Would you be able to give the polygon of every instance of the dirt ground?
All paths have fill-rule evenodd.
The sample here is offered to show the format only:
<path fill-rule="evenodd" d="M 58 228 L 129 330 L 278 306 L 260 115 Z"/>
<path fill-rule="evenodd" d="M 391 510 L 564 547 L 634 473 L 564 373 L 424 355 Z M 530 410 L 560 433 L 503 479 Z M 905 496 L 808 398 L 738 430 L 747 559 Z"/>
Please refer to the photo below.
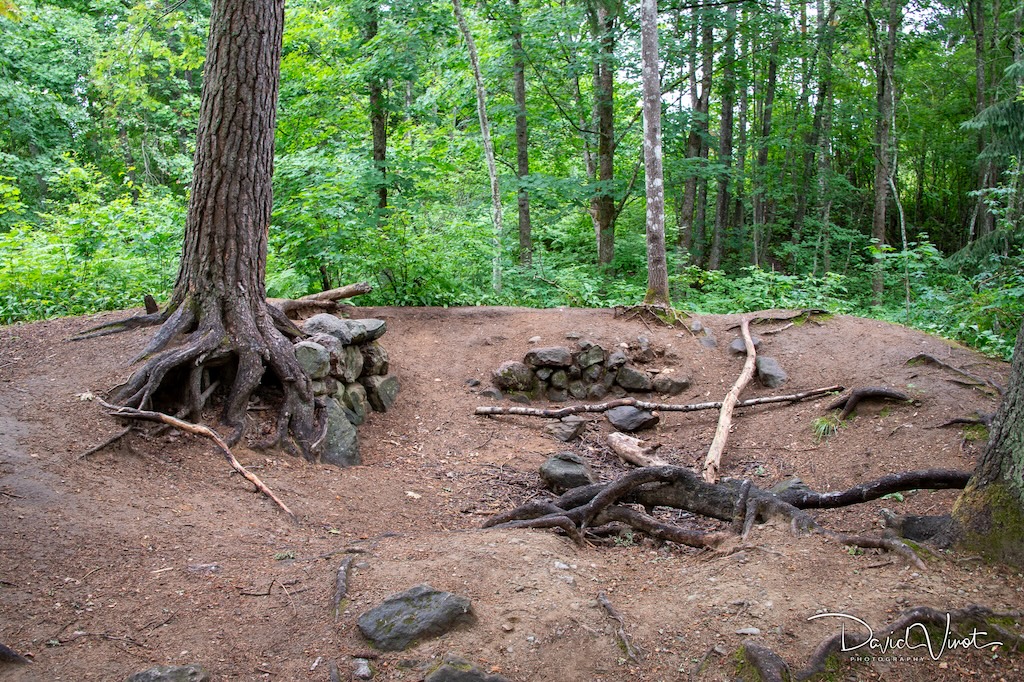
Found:
<path fill-rule="evenodd" d="M 230 469 L 208 441 L 173 432 L 149 440 L 135 434 L 84 459 L 79 455 L 122 428 L 80 394 L 101 394 L 127 377 L 129 358 L 142 348 L 152 329 L 72 343 L 69 335 L 111 315 L 0 327 L 0 641 L 34 659 L 34 666 L 0 666 L 0 680 L 118 680 L 157 664 L 202 663 L 217 680 L 328 680 L 331 661 L 348 680 L 353 655 L 371 654 L 377 680 L 419 680 L 446 653 L 456 653 L 512 680 L 566 682 L 736 679 L 737 646 L 751 636 L 800 669 L 820 642 L 840 631 L 840 619 L 808 619 L 821 613 L 851 613 L 879 631 L 905 608 L 924 604 L 944 611 L 975 603 L 1005 612 L 1024 605 L 1024 579 L 1019 568 L 992 567 L 964 554 L 923 554 L 928 570 L 919 571 L 895 555 L 854 551 L 819 537 L 794 537 L 784 528 L 757 526 L 741 550 L 722 555 L 625 535 L 610 544 L 580 547 L 553 532 L 479 530 L 486 518 L 542 493 L 537 467 L 551 454 L 568 448 L 544 433 L 545 418 L 472 416 L 493 371 L 503 360 L 521 359 L 536 335 L 540 345 L 572 345 L 571 332 L 610 348 L 646 336 L 659 354 L 647 367 L 691 374 L 695 384 L 674 402 L 720 400 L 738 376 L 743 361 L 727 352 L 738 317 L 702 316 L 720 344 L 707 349 L 685 328 L 656 327 L 603 310 L 363 308 L 355 316 L 384 318 L 389 330 L 383 339 L 402 389 L 395 407 L 359 428 L 364 466 L 343 470 L 238 446 L 235 453 L 302 517 L 297 526 Z M 765 354 L 776 356 L 791 378 L 781 393 L 832 385 L 894 387 L 915 396 L 917 405 L 868 403 L 832 437 L 816 443 L 812 421 L 825 413 L 826 400 L 739 410 L 723 462 L 723 475 L 749 478 L 763 488 L 796 474 L 817 491 L 838 490 L 891 472 L 932 467 L 971 469 L 982 445 L 969 430 L 935 427 L 952 418 L 996 410 L 997 400 L 937 366 L 906 366 L 908 358 L 923 352 L 1002 384 L 1009 367 L 938 338 L 875 320 L 835 317 L 764 335 L 784 323 L 757 324 Z M 472 598 L 475 623 L 400 653 L 374 654 L 356 628 L 355 617 L 390 594 L 423 582 Z M 1022 680 L 1024 660 L 1000 647 L 947 651 L 934 661 L 922 650 L 896 650 L 842 667 L 830 680 Z M 714 433 L 718 412 L 662 413 L 660 425 L 643 437 L 664 444 L 658 454 L 682 466 L 699 466 Z M 955 492 L 921 492 L 816 515 L 825 526 L 845 532 L 881 533 L 881 507 L 901 513 L 941 513 L 952 508 Z M 583 441 L 572 445 L 606 481 L 625 471 L 602 444 L 611 427 L 601 415 L 590 415 Z M 330 605 L 343 550 L 357 551 L 345 611 L 336 621 Z M 615 624 L 596 601 L 602 590 L 621 613 L 641 658 L 631 662 L 617 641 Z M 754 383 L 743 397 L 776 393 Z M 715 525 L 677 513 L 680 524 Z"/>

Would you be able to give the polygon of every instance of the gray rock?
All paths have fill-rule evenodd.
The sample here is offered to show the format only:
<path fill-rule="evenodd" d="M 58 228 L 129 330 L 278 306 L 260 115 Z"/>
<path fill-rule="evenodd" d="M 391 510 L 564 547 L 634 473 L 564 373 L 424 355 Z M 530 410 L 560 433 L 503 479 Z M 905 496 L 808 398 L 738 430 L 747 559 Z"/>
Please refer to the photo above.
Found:
<path fill-rule="evenodd" d="M 506 361 L 495 370 L 492 377 L 492 382 L 495 386 L 503 391 L 532 391 L 535 387 L 537 379 L 532 369 L 523 363 L 515 361 Z"/>
<path fill-rule="evenodd" d="M 397 651 L 406 649 L 422 639 L 440 636 L 448 632 L 461 622 L 471 617 L 471 602 L 467 598 L 439 590 L 422 583 L 406 591 L 392 595 L 382 603 L 359 616 L 357 623 L 359 631 L 379 649 L 386 651 Z"/>
<path fill-rule="evenodd" d="M 571 331 L 566 334 L 565 338 L 568 340 L 576 340 L 581 338 L 582 334 L 577 331 Z"/>
<path fill-rule="evenodd" d="M 547 381 L 552 376 L 555 371 L 553 368 L 545 367 L 536 369 L 535 373 L 539 380 L 543 381 Z"/>
<path fill-rule="evenodd" d="M 594 344 L 586 348 L 577 354 L 576 360 L 580 367 L 585 369 L 597 364 L 603 363 L 605 359 L 605 351 L 601 346 Z"/>
<path fill-rule="evenodd" d="M 127 682 L 209 682 L 214 678 L 199 664 L 190 664 L 183 666 L 173 666 L 169 665 L 157 666 L 141 672 L 136 673 L 127 678 Z"/>
<path fill-rule="evenodd" d="M 605 375 L 605 367 L 601 364 L 595 364 L 585 368 L 582 373 L 582 379 L 589 383 L 597 383 L 602 381 Z"/>
<path fill-rule="evenodd" d="M 447 655 L 442 659 L 442 664 L 425 678 L 423 682 L 509 682 L 508 678 L 498 675 L 488 675 L 466 660 L 456 656 Z"/>
<path fill-rule="evenodd" d="M 553 388 L 560 389 L 566 389 L 568 385 L 568 376 L 566 370 L 556 370 L 550 376 L 550 384 Z"/>
<path fill-rule="evenodd" d="M 556 422 L 549 423 L 544 427 L 544 431 L 558 440 L 568 442 L 578 437 L 582 432 L 586 425 L 586 420 L 576 415 L 570 415 Z"/>
<path fill-rule="evenodd" d="M 631 406 L 621 406 L 609 410 L 605 413 L 608 420 L 616 429 L 626 432 L 633 432 L 651 428 L 659 423 L 660 419 L 658 416 L 648 411 L 639 409 Z"/>
<path fill-rule="evenodd" d="M 717 339 L 712 335 L 709 334 L 699 340 L 699 342 L 702 346 L 706 348 L 711 349 L 717 348 Z"/>
<path fill-rule="evenodd" d="M 525 364 L 532 368 L 541 367 L 567 367 L 572 364 L 572 355 L 568 348 L 564 347 L 545 347 L 535 349 L 528 352 L 524 359 Z"/>
<path fill-rule="evenodd" d="M 521 404 L 529 404 L 531 400 L 530 396 L 524 393 L 520 392 L 513 392 L 515 393 L 510 393 L 507 397 L 509 401 Z"/>
<path fill-rule="evenodd" d="M 554 491 L 561 491 L 592 483 L 596 481 L 595 477 L 586 462 L 578 455 L 572 452 L 559 452 L 546 460 L 540 467 L 540 476 L 547 486 Z"/>
<path fill-rule="evenodd" d="M 498 388 L 490 387 L 480 391 L 479 395 L 482 397 L 495 400 L 500 400 L 504 399 L 503 393 Z"/>
<path fill-rule="evenodd" d="M 386 321 L 372 318 L 367 318 L 358 320 L 366 330 L 366 338 L 362 341 L 367 342 L 374 341 L 382 337 L 386 332 Z"/>
<path fill-rule="evenodd" d="M 338 339 L 345 345 L 352 345 L 374 340 L 386 333 L 386 324 L 383 320 L 371 319 L 355 320 L 339 318 L 329 313 L 321 313 L 309 318 L 303 325 L 303 330 L 308 334 L 326 333 Z"/>
<path fill-rule="evenodd" d="M 569 396 L 568 391 L 552 387 L 548 390 L 547 394 L 549 401 L 556 402 L 565 402 Z"/>
<path fill-rule="evenodd" d="M 630 391 L 641 392 L 646 392 L 652 390 L 652 383 L 651 376 L 647 373 L 628 366 L 620 367 L 616 375 L 616 382 L 623 388 Z"/>
<path fill-rule="evenodd" d="M 568 385 L 568 392 L 575 398 L 581 400 L 585 398 L 587 394 L 587 385 L 582 380 L 576 379 L 577 380 L 570 381 Z"/>
<path fill-rule="evenodd" d="M 362 375 L 384 375 L 388 373 L 389 369 L 389 357 L 387 352 L 381 344 L 377 341 L 372 341 L 359 347 L 363 359 L 362 368 Z"/>
<path fill-rule="evenodd" d="M 345 410 L 335 398 L 326 398 L 326 405 L 327 431 L 324 440 L 324 449 L 321 455 L 321 462 L 343 468 L 361 464 L 361 457 L 359 452 L 357 432 L 355 428 L 349 420 Z"/>
<path fill-rule="evenodd" d="M 729 345 L 729 350 L 732 354 L 739 355 L 746 355 L 745 343 L 742 337 L 737 337 Z M 762 342 L 759 336 L 751 336 L 755 351 L 760 349 Z"/>
<path fill-rule="evenodd" d="M 359 680 L 368 680 L 372 679 L 373 675 L 370 665 L 369 660 L 362 658 L 354 658 L 352 661 L 352 677 Z"/>
<path fill-rule="evenodd" d="M 609 355 L 605 363 L 607 368 L 610 370 L 615 370 L 625 365 L 628 359 L 625 353 L 620 350 L 616 350 Z"/>
<path fill-rule="evenodd" d="M 343 386 L 339 389 L 341 403 L 351 424 L 355 426 L 360 426 L 365 422 L 369 408 L 367 393 L 366 389 L 362 384 L 353 382 Z"/>
<path fill-rule="evenodd" d="M 306 340 L 317 343 L 328 350 L 330 362 L 329 374 L 336 376 L 341 376 L 343 372 L 346 357 L 345 354 L 345 347 L 337 338 L 325 333 L 317 333 Z"/>
<path fill-rule="evenodd" d="M 321 380 L 315 380 L 311 382 L 314 395 L 318 397 L 334 394 L 338 390 L 339 382 L 335 378 L 328 376 Z"/>
<path fill-rule="evenodd" d="M 758 356 L 756 359 L 756 369 L 759 382 L 763 385 L 769 388 L 777 388 L 784 384 L 788 379 L 788 375 L 781 367 L 775 358 L 768 356 Z"/>
<path fill-rule="evenodd" d="M 689 327 L 690 331 L 694 333 L 701 333 L 705 329 L 702 323 L 697 318 L 692 318 Z"/>
<path fill-rule="evenodd" d="M 310 341 L 300 341 L 294 345 L 296 359 L 303 372 L 313 380 L 318 380 L 326 377 L 330 369 L 330 354 L 327 348 L 318 343 Z"/>
<path fill-rule="evenodd" d="M 344 355 L 345 357 L 343 370 L 338 378 L 347 383 L 355 382 L 363 373 L 363 356 L 358 346 L 352 345 L 344 346 Z"/>
<path fill-rule="evenodd" d="M 692 385 L 692 379 L 689 376 L 677 377 L 670 373 L 661 373 L 656 376 L 652 382 L 653 391 L 660 394 L 672 396 L 677 396 Z"/>
<path fill-rule="evenodd" d="M 385 412 L 390 409 L 396 398 L 400 388 L 399 382 L 393 375 L 383 376 L 376 375 L 363 377 L 360 381 L 366 389 L 367 398 L 374 411 Z"/>
<path fill-rule="evenodd" d="M 588 387 L 587 392 L 586 399 L 591 400 L 600 400 L 604 398 L 608 395 L 608 390 L 603 383 L 597 383 Z"/>

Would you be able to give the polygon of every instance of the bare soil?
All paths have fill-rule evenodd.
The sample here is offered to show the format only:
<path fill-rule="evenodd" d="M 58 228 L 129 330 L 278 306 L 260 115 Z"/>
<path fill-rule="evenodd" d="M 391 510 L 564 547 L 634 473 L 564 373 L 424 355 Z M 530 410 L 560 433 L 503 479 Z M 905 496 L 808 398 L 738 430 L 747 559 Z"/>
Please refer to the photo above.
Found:
<path fill-rule="evenodd" d="M 0 327 L 0 641 L 34 659 L 34 666 L 0 666 L 1 680 L 118 680 L 157 664 L 201 663 L 219 680 L 328 680 L 331 661 L 347 680 L 353 655 L 371 654 L 377 680 L 420 680 L 445 653 L 459 654 L 514 681 L 735 680 L 737 647 L 751 634 L 799 669 L 822 640 L 840 631 L 839 619 L 808 619 L 825 612 L 851 613 L 879 630 L 907 606 L 928 605 L 944 611 L 976 602 L 997 610 L 1019 609 L 1024 601 L 1021 569 L 989 566 L 969 555 L 923 553 L 928 569 L 920 572 L 895 555 L 851 550 L 819 537 L 793 537 L 785 527 L 757 526 L 745 546 L 729 554 L 700 551 L 625 534 L 609 545 L 579 547 L 555 532 L 479 530 L 486 518 L 543 493 L 537 469 L 550 454 L 570 448 L 585 456 L 605 481 L 625 471 L 602 444 L 611 427 L 601 415 L 590 415 L 584 440 L 568 447 L 544 434 L 545 418 L 472 416 L 493 369 L 506 359 L 521 359 L 536 335 L 542 345 L 569 345 L 572 331 L 608 348 L 646 336 L 658 354 L 647 367 L 692 375 L 695 384 L 675 402 L 721 400 L 739 373 L 743 361 L 727 352 L 738 317 L 701 317 L 720 342 L 707 349 L 685 328 L 657 327 L 604 310 L 448 309 L 357 309 L 356 316 L 386 318 L 389 330 L 383 341 L 403 389 L 394 408 L 359 428 L 364 466 L 341 470 L 239 445 L 235 453 L 302 517 L 297 526 L 228 467 L 208 441 L 171 431 L 150 440 L 134 434 L 84 459 L 79 455 L 123 427 L 80 394 L 102 394 L 126 378 L 130 361 L 152 329 L 72 343 L 68 336 L 112 315 Z M 908 358 L 923 352 L 1003 384 L 1009 367 L 944 340 L 875 320 L 835 317 L 763 335 L 783 323 L 756 325 L 765 353 L 776 357 L 791 377 L 781 393 L 829 385 L 894 387 L 914 395 L 917 405 L 867 403 L 832 437 L 817 443 L 811 423 L 825 412 L 826 400 L 739 410 L 723 462 L 723 475 L 749 478 L 763 488 L 796 474 L 817 491 L 838 490 L 891 472 L 932 467 L 971 469 L 982 445 L 969 430 L 935 427 L 952 418 L 996 410 L 998 400 L 937 366 L 906 366 Z M 423 582 L 472 598 L 475 623 L 397 654 L 373 653 L 355 626 L 356 617 L 388 595 Z M 841 668 L 832 680 L 1023 680 L 1021 657 L 998 648 L 946 651 L 935 661 L 924 650 L 898 650 Z M 680 465 L 698 467 L 713 436 L 718 412 L 662 413 L 660 426 L 644 438 L 664 444 L 658 455 Z M 949 511 L 957 493 L 924 491 L 817 515 L 825 526 L 846 532 L 882 533 L 879 509 L 922 514 Z M 345 611 L 336 622 L 330 604 L 343 549 L 357 551 Z M 621 613 L 642 658 L 630 662 L 616 638 L 614 623 L 596 601 L 601 590 Z M 710 528 L 713 523 L 676 514 L 680 523 Z M 752 383 L 742 397 L 777 393 Z"/>

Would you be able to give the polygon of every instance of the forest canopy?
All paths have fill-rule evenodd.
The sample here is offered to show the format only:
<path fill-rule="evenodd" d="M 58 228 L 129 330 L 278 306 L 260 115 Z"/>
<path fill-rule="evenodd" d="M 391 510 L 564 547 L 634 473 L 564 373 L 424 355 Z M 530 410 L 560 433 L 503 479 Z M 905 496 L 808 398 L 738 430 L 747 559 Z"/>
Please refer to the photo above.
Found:
<path fill-rule="evenodd" d="M 902 321 L 1008 358 L 1024 307 L 1023 69 L 1021 3 L 816 0 L 812 2 L 661 2 L 658 7 L 669 284 L 673 306 L 707 313 L 808 306 Z M 270 296 L 291 297 L 367 279 L 376 286 L 363 304 L 598 306 L 640 303 L 647 287 L 641 97 L 639 4 L 578 0 L 563 3 L 511 0 L 465 3 L 464 11 L 478 54 L 506 224 L 496 243 L 473 69 L 450 2 L 292 0 L 287 5 L 277 126 L 273 213 L 267 281 Z M 210 5 L 199 0 L 152 2 L 0 0 L 0 323 L 137 306 L 146 293 L 165 299 L 175 282 L 191 174 Z M 501 289 L 494 289 L 494 267 L 501 268 Z"/>

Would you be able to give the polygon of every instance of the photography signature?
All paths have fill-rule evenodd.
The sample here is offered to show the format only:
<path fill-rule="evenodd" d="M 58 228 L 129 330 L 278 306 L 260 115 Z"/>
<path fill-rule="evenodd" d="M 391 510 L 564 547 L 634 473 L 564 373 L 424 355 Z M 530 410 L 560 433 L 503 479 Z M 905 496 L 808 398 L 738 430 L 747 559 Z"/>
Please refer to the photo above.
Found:
<path fill-rule="evenodd" d="M 888 634 L 882 638 L 876 637 L 873 630 L 867 622 L 853 615 L 842 613 L 825 613 L 812 616 L 807 620 L 815 620 L 825 618 L 841 618 L 841 644 L 843 652 L 855 651 L 866 647 L 868 651 L 881 655 L 894 651 L 926 649 L 929 657 L 933 660 L 938 660 L 946 651 L 960 649 L 993 649 L 1003 645 L 1000 641 L 986 642 L 980 639 L 989 635 L 986 631 L 973 628 L 970 633 L 964 636 L 952 632 L 950 614 L 946 612 L 944 631 L 940 642 L 933 641 L 933 635 L 923 623 L 914 623 L 906 627 L 901 636 L 896 632 Z M 851 621 L 861 627 L 852 631 L 847 639 L 847 621 Z"/>

